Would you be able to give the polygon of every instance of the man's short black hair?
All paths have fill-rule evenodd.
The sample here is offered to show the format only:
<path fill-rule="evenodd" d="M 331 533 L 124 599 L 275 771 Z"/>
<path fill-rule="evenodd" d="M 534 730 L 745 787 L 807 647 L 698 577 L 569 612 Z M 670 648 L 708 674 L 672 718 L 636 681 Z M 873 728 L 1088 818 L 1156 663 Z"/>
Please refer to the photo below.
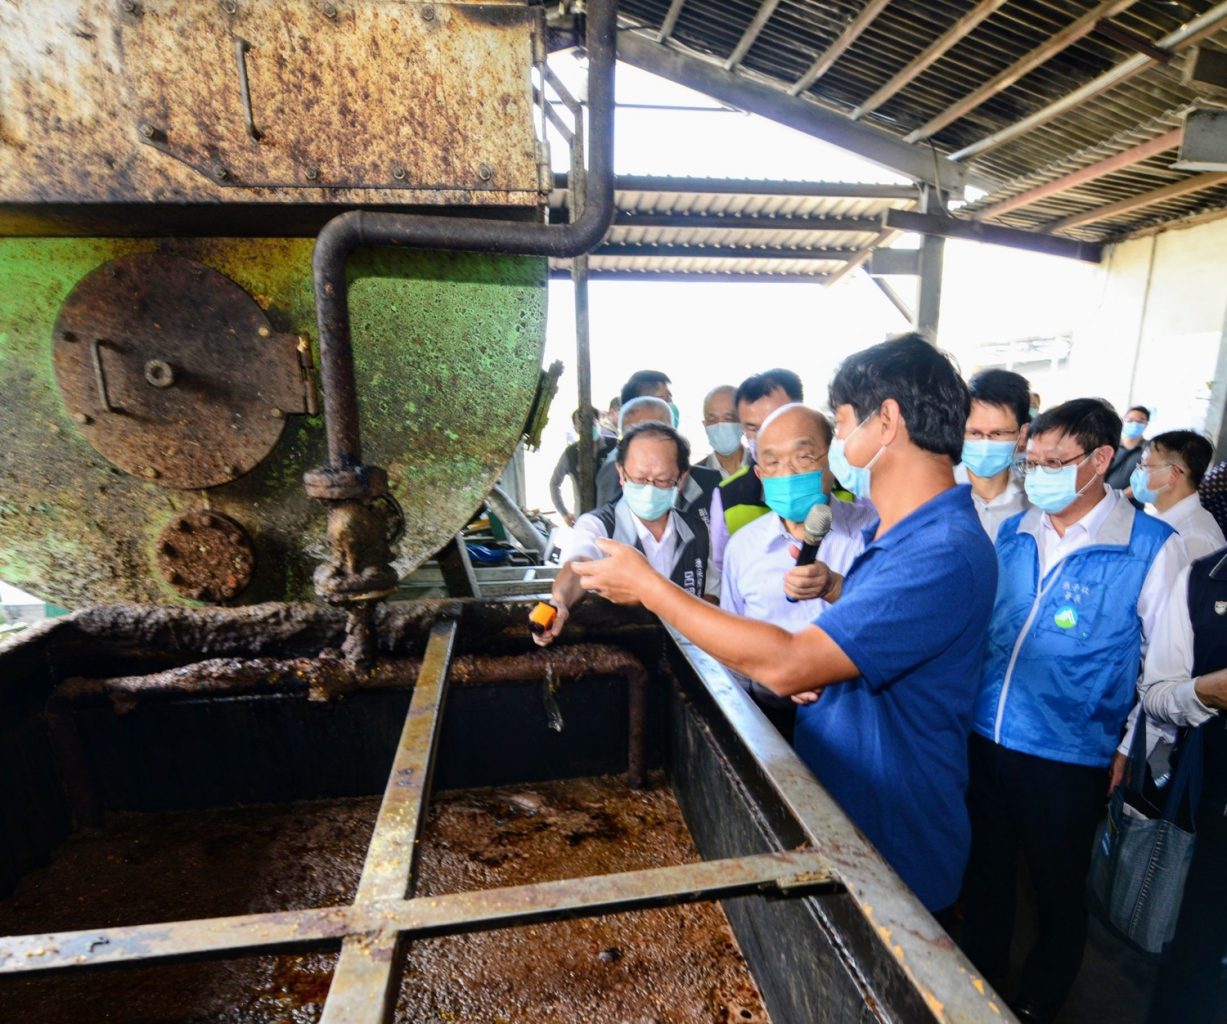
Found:
<path fill-rule="evenodd" d="M 971 400 L 1003 408 L 1013 413 L 1020 427 L 1030 421 L 1030 386 L 1028 381 L 1018 373 L 1002 369 L 987 369 L 974 374 L 967 383 Z"/>
<path fill-rule="evenodd" d="M 1187 471 L 1189 481 L 1194 489 L 1198 488 L 1213 458 L 1214 451 L 1211 442 L 1201 435 L 1191 430 L 1176 430 L 1162 433 L 1150 439 L 1148 447 L 1178 456 Z"/>
<path fill-rule="evenodd" d="M 1133 412 L 1138 412 L 1142 414 L 1149 423 L 1151 416 L 1151 414 L 1148 408 L 1138 405 L 1129 408 L 1126 413 Z"/>
<path fill-rule="evenodd" d="M 662 385 L 671 385 L 671 380 L 667 375 L 659 371 L 647 370 L 636 371 L 631 375 L 621 389 L 620 398 L 621 403 L 625 404 L 638 397 L 648 396 Z"/>
<path fill-rule="evenodd" d="M 859 423 L 878 411 L 886 399 L 894 399 L 898 404 L 912 442 L 924 450 L 948 456 L 956 463 L 960 462 L 970 405 L 969 391 L 950 357 L 933 346 L 919 333 L 909 333 L 876 345 L 850 356 L 839 367 L 829 389 L 829 403 L 833 411 L 844 405 L 851 405 Z"/>
<path fill-rule="evenodd" d="M 1103 399 L 1081 398 L 1066 402 L 1041 413 L 1032 421 L 1030 434 L 1031 438 L 1052 431 L 1074 437 L 1085 452 L 1089 453 L 1100 447 L 1116 448 L 1122 431 L 1122 421 L 1110 404 Z"/>
<path fill-rule="evenodd" d="M 736 391 L 734 398 L 734 410 L 743 402 L 753 403 L 780 388 L 784 391 L 789 401 L 795 403 L 803 401 L 803 387 L 800 377 L 792 371 L 782 368 L 775 368 L 751 376 L 742 381 Z"/>
<path fill-rule="evenodd" d="M 633 426 L 624 433 L 618 444 L 616 452 L 616 464 L 624 465 L 630 445 L 637 437 L 648 437 L 673 441 L 676 447 L 679 474 L 688 471 L 690 467 L 690 447 L 688 441 L 680 433 L 670 426 L 654 421 L 649 421 Z"/>

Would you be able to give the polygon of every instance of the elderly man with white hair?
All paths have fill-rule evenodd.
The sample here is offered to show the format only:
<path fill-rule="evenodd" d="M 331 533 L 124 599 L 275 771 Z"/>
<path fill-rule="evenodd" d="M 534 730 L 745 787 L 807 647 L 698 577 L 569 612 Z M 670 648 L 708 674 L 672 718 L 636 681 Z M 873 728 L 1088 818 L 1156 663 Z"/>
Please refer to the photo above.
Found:
<path fill-rule="evenodd" d="M 761 425 L 757 438 L 758 461 L 753 470 L 762 483 L 765 502 L 772 511 L 743 527 L 728 541 L 721 579 L 721 607 L 733 613 L 769 622 L 795 633 L 811 625 L 838 596 L 843 576 L 866 545 L 862 531 L 877 517 L 870 503 L 853 503 L 831 498 L 836 483 L 826 457 L 833 433 L 830 422 L 819 412 L 798 403 L 789 403 L 774 411 Z M 805 693 L 792 698 L 778 696 L 754 680 L 734 673 L 778 729 L 791 740 L 795 703 L 816 700 L 816 693 Z M 804 522 L 812 507 L 825 504 L 832 510 L 831 528 L 819 547 L 817 559 L 813 565 L 799 567 L 795 564 L 804 535 Z"/>

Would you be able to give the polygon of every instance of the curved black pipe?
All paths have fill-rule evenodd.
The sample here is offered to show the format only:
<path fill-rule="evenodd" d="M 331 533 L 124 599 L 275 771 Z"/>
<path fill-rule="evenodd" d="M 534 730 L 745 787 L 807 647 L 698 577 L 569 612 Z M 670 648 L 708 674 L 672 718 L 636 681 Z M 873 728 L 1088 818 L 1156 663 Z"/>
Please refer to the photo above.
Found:
<path fill-rule="evenodd" d="M 613 164 L 614 67 L 616 60 L 616 0 L 592 0 L 587 18 L 586 41 L 589 62 L 590 164 L 586 177 L 582 215 L 573 222 L 561 225 L 425 215 L 350 211 L 333 218 L 320 232 L 314 249 L 313 262 L 325 421 L 331 469 L 355 469 L 362 464 L 345 267 L 349 256 L 358 247 L 399 246 L 422 249 L 537 255 L 567 258 L 592 250 L 604 237 L 614 213 Z"/>

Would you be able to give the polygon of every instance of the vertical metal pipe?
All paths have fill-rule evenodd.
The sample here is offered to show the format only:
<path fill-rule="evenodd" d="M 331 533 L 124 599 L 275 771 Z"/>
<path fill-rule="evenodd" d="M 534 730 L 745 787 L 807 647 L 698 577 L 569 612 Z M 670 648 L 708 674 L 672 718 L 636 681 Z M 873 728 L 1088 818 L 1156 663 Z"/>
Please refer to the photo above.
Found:
<path fill-rule="evenodd" d="M 574 291 L 578 397 L 580 413 L 578 452 L 578 472 L 579 512 L 587 512 L 596 507 L 595 454 L 592 437 L 595 412 L 592 401 L 588 280 L 588 256 L 582 255 L 572 259 L 572 279 Z"/>
<path fill-rule="evenodd" d="M 940 235 L 924 234 L 921 241 L 915 328 L 928 336 L 930 340 L 936 342 L 940 316 L 944 245 L 945 239 Z M 923 213 L 939 213 L 939 194 L 933 189 L 926 186 L 922 188 L 921 209 Z"/>

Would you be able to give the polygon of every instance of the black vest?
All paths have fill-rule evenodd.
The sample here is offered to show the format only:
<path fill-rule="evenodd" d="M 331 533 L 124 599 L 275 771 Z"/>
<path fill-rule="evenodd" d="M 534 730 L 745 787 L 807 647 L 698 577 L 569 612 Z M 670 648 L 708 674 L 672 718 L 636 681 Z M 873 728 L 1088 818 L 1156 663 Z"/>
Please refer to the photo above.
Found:
<path fill-rule="evenodd" d="M 1195 678 L 1227 667 L 1227 547 L 1195 561 L 1191 565 L 1188 588 L 1188 605 L 1193 634 L 1193 674 Z M 1221 712 L 1203 725 L 1205 770 L 1202 809 L 1222 814 L 1227 806 L 1227 713 Z"/>
<path fill-rule="evenodd" d="M 673 569 L 669 576 L 672 582 L 688 592 L 701 597 L 704 593 L 710 549 L 710 536 L 706 524 L 697 514 L 674 509 L 672 514 L 677 517 L 678 547 L 675 553 Z M 633 514 L 620 498 L 597 508 L 590 514 L 599 520 L 610 538 L 633 546 L 642 553 L 644 551 L 633 522 Z"/>

